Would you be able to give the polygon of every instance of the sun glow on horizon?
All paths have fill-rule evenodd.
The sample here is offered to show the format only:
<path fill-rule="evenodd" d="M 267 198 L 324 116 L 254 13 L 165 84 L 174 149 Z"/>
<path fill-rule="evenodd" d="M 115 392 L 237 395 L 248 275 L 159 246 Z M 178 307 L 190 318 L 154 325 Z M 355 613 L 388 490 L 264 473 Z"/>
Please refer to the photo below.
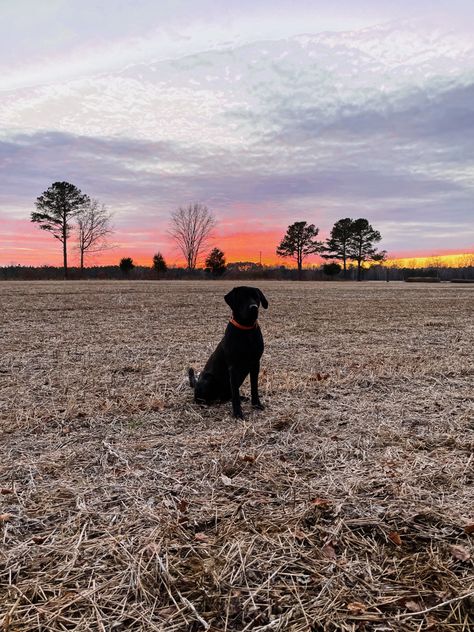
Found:
<path fill-rule="evenodd" d="M 439 268 L 443 267 L 448 268 L 474 267 L 474 253 L 457 253 L 455 254 L 438 255 L 398 258 L 388 259 L 384 266 L 392 268 Z"/>

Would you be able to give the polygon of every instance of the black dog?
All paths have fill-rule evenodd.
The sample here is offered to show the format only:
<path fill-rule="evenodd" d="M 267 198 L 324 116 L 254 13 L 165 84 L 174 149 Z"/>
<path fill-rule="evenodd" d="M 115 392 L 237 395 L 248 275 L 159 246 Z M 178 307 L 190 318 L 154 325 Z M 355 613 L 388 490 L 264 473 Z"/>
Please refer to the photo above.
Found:
<path fill-rule="evenodd" d="M 208 360 L 197 381 L 193 368 L 189 369 L 190 386 L 194 388 L 196 402 L 209 404 L 217 400 L 226 401 L 232 399 L 233 416 L 243 419 L 239 389 L 246 377 L 250 372 L 251 392 L 251 402 L 253 407 L 260 409 L 265 408 L 259 399 L 258 388 L 258 378 L 261 358 L 264 348 L 263 337 L 258 322 L 258 311 L 260 304 L 267 310 L 268 302 L 264 295 L 259 289 L 245 286 L 233 288 L 224 298 L 232 310 L 232 318 L 228 324 L 223 338 Z"/>

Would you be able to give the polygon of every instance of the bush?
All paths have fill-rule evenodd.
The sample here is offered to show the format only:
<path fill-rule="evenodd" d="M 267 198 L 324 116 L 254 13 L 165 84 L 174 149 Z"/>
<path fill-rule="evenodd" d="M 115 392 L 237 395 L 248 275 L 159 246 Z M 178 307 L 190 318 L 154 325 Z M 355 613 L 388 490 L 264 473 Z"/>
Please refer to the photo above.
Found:
<path fill-rule="evenodd" d="M 153 260 L 153 268 L 155 272 L 156 272 L 158 276 L 167 272 L 168 268 L 163 256 L 160 252 L 159 252 L 154 255 Z"/>
<path fill-rule="evenodd" d="M 206 267 L 205 270 L 206 272 L 214 277 L 218 277 L 223 275 L 226 270 L 226 261 L 224 255 L 224 253 L 217 248 L 214 248 L 209 254 L 205 262 Z"/>
<path fill-rule="evenodd" d="M 342 268 L 340 264 L 333 262 L 331 263 L 323 264 L 322 269 L 323 273 L 328 276 L 332 277 L 337 275 L 341 273 Z"/>
<path fill-rule="evenodd" d="M 135 268 L 135 264 L 133 262 L 132 258 L 128 257 L 126 258 L 122 258 L 119 264 L 119 267 L 122 273 L 127 275 Z"/>

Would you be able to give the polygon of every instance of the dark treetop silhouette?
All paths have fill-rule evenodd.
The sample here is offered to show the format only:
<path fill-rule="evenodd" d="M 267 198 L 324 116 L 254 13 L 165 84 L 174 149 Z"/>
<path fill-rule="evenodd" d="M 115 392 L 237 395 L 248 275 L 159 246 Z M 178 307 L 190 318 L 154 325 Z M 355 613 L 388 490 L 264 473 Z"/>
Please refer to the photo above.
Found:
<path fill-rule="evenodd" d="M 303 260 L 309 255 L 320 252 L 323 244 L 315 239 L 319 232 L 319 228 L 316 228 L 313 224 L 309 224 L 305 221 L 296 222 L 289 226 L 285 235 L 278 247 L 276 251 L 277 255 L 281 257 L 292 257 L 297 261 L 298 273 L 299 278 L 301 278 Z"/>
<path fill-rule="evenodd" d="M 362 264 L 366 261 L 377 261 L 381 262 L 385 260 L 386 256 L 386 251 L 382 251 L 378 252 L 374 244 L 381 241 L 381 235 L 379 231 L 374 230 L 367 219 L 360 218 L 352 222 L 352 234 L 348 243 L 348 258 L 357 263 L 357 280 L 361 281 Z"/>
<path fill-rule="evenodd" d="M 84 207 L 90 200 L 88 196 L 84 194 L 74 185 L 67 182 L 54 182 L 42 195 L 38 197 L 35 204 L 37 211 L 31 213 L 31 221 L 39 224 L 40 228 L 49 232 L 63 244 L 63 256 L 64 278 L 68 277 L 67 246 L 67 241 L 70 234 L 71 226 L 71 220 L 77 216 Z"/>
<path fill-rule="evenodd" d="M 226 270 L 226 261 L 223 252 L 217 248 L 214 248 L 209 254 L 206 259 L 205 264 L 205 270 L 213 276 L 216 277 L 222 276 Z"/>
<path fill-rule="evenodd" d="M 133 262 L 132 258 L 128 257 L 120 259 L 119 267 L 121 271 L 124 275 L 128 275 L 135 267 L 135 265 Z"/>
<path fill-rule="evenodd" d="M 337 221 L 332 228 L 330 236 L 327 240 L 321 255 L 324 259 L 334 259 L 341 260 L 343 264 L 344 277 L 346 276 L 349 242 L 353 233 L 353 220 L 350 218 L 345 218 Z"/>
<path fill-rule="evenodd" d="M 164 258 L 162 254 L 158 252 L 154 255 L 153 260 L 153 268 L 157 275 L 158 276 L 167 272 L 168 268 Z"/>

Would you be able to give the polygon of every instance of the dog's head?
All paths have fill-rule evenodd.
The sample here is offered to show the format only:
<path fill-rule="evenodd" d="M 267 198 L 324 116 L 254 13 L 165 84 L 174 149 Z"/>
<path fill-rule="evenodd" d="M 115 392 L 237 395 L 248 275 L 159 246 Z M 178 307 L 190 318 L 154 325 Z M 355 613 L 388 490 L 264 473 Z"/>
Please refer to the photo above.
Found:
<path fill-rule="evenodd" d="M 232 289 L 224 298 L 226 302 L 232 310 L 234 318 L 240 323 L 245 325 L 254 323 L 258 318 L 258 311 L 261 304 L 265 310 L 268 308 L 268 302 L 262 291 L 257 288 L 244 286 L 240 286 Z"/>

